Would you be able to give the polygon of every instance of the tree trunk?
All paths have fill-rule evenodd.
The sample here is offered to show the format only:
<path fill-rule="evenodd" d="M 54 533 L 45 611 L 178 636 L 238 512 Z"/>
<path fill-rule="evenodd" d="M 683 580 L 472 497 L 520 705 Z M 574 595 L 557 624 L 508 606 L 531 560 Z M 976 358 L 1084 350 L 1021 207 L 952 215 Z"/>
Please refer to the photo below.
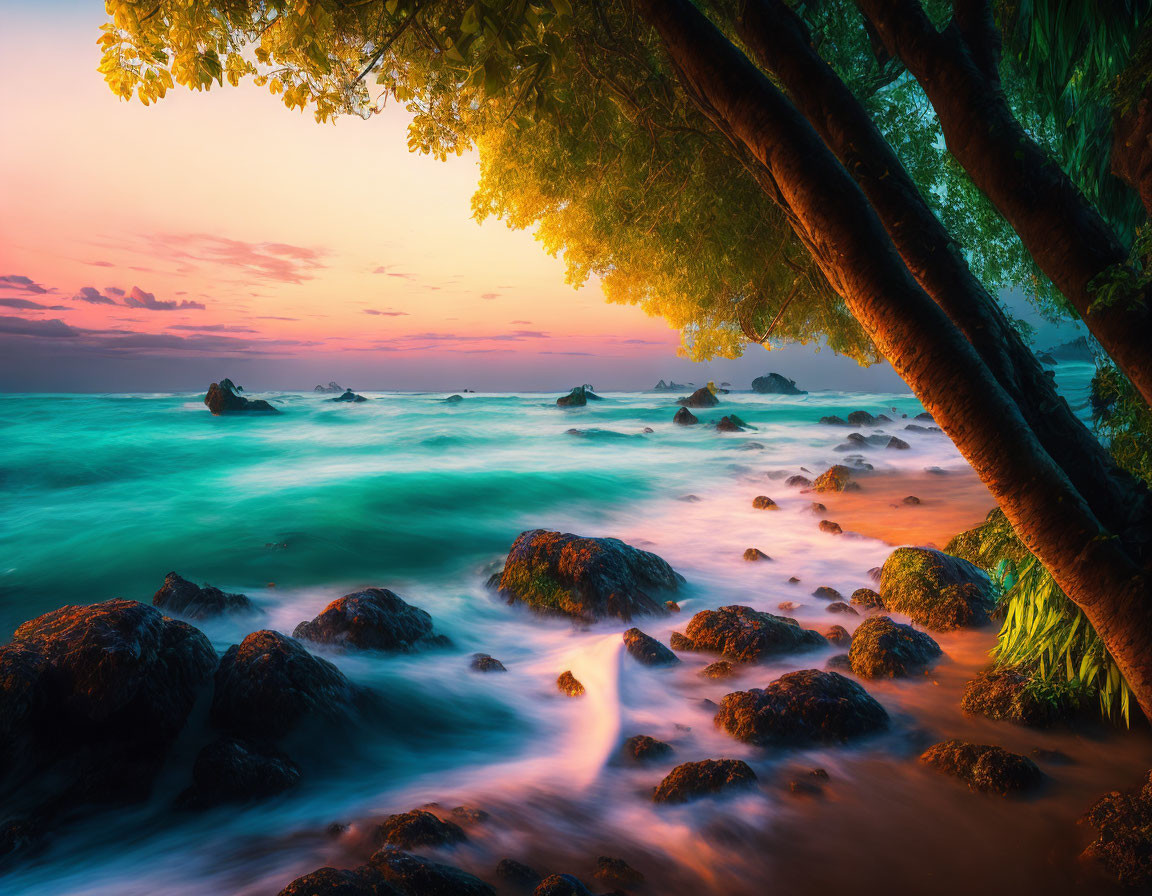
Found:
<path fill-rule="evenodd" d="M 947 432 L 993 494 L 1024 541 L 1100 633 L 1145 712 L 1152 718 L 1152 611 L 1148 571 L 1135 563 L 1115 536 L 1105 531 L 1065 474 L 1041 446 L 1018 409 L 961 332 L 913 279 L 862 192 L 805 120 L 772 83 L 687 0 L 635 0 L 642 15 L 655 28 L 679 72 L 708 104 L 706 114 L 719 117 L 768 172 L 823 267 L 828 265 L 851 311 L 891 363 Z"/>
<path fill-rule="evenodd" d="M 1056 163 L 1026 133 L 1012 113 L 989 58 L 999 48 L 988 45 L 996 36 L 989 3 L 971 0 L 962 5 L 964 15 L 941 32 L 937 31 L 918 0 L 855 0 L 889 53 L 900 59 L 924 89 L 940 121 L 948 148 L 979 188 L 1011 224 L 1036 262 L 1081 316 L 1091 332 L 1151 406 L 1152 393 L 1152 306 L 1146 293 L 1133 305 L 1123 303 L 1092 310 L 1091 281 L 1107 269 L 1127 262 L 1127 252 L 1117 236 Z"/>
<path fill-rule="evenodd" d="M 1112 531 L 1142 535 L 1134 525 L 1138 520 L 1151 518 L 1147 490 L 1121 468 L 1068 406 L 996 301 L 973 274 L 953 240 L 933 212 L 891 146 L 847 86 L 814 49 L 806 24 L 781 0 L 745 0 L 738 21 L 738 34 L 767 69 L 777 76 L 793 102 L 863 190 L 909 270 L 923 288 L 964 333 L 1003 388 L 1012 396 L 1046 451 L 1064 469 L 1101 522 Z M 1143 545 L 1130 547 L 1142 554 Z"/>

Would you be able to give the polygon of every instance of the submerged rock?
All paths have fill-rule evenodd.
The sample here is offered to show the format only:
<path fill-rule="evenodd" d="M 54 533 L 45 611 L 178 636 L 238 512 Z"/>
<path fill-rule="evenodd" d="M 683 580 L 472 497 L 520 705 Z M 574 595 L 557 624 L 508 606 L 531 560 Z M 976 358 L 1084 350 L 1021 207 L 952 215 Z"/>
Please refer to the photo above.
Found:
<path fill-rule="evenodd" d="M 717 406 L 719 402 L 714 393 L 707 387 L 702 387 L 694 392 L 688 397 L 679 399 L 678 404 L 687 408 L 708 408 Z"/>
<path fill-rule="evenodd" d="M 701 611 L 693 616 L 677 649 L 719 654 L 723 658 L 745 663 L 750 663 L 794 652 L 826 646 L 824 638 L 817 632 L 803 628 L 793 619 L 760 612 L 746 606 L 733 605 L 714 610 Z"/>
<path fill-rule="evenodd" d="M 885 610 L 884 604 L 879 594 L 874 590 L 867 588 L 861 588 L 854 591 L 850 597 L 850 603 L 857 606 L 861 606 L 867 609 L 872 609 Z"/>
<path fill-rule="evenodd" d="M 486 673 L 491 672 L 503 672 L 507 671 L 505 666 L 497 659 L 487 654 L 481 653 L 474 653 L 470 663 L 470 668 L 474 671 L 482 672 Z"/>
<path fill-rule="evenodd" d="M 941 655 L 942 651 L 936 642 L 926 634 L 915 630 L 912 626 L 896 623 L 886 616 L 874 616 L 864 620 L 856 629 L 849 653 L 850 664 L 854 673 L 865 678 L 890 678 L 905 677 L 913 673 L 922 671 Z"/>
<path fill-rule="evenodd" d="M 819 423 L 826 425 L 846 426 L 848 425 L 847 421 L 836 415 L 830 415 L 819 418 Z"/>
<path fill-rule="evenodd" d="M 606 886 L 625 889 L 632 889 L 643 885 L 645 881 L 645 875 L 631 867 L 627 862 L 620 858 L 604 856 L 599 856 L 597 860 L 597 866 L 594 876 L 596 880 Z"/>
<path fill-rule="evenodd" d="M 333 402 L 339 402 L 358 403 L 367 401 L 367 398 L 354 392 L 351 390 L 346 390 L 344 393 L 337 397 L 330 399 Z"/>
<path fill-rule="evenodd" d="M 499 590 L 512 600 L 519 600 L 538 610 L 560 613 L 578 619 L 618 618 L 628 621 L 634 616 L 664 615 L 669 611 L 661 599 L 661 593 L 675 592 L 684 581 L 663 559 L 652 553 L 640 550 L 614 538 L 593 538 L 541 529 L 523 532 L 513 544 L 498 583 Z"/>
<path fill-rule="evenodd" d="M 467 839 L 463 829 L 453 822 L 444 821 L 426 810 L 418 809 L 404 813 L 391 815 L 375 827 L 373 835 L 378 846 L 390 845 L 406 849 L 422 847 L 437 847 L 455 844 Z"/>
<path fill-rule="evenodd" d="M 1042 783 L 1043 775 L 1033 761 L 1027 757 L 1006 750 L 998 746 L 974 744 L 953 740 L 934 745 L 919 757 L 922 762 L 938 771 L 964 780 L 974 790 L 1005 795 L 1034 789 Z"/>
<path fill-rule="evenodd" d="M 737 417 L 733 416 L 723 416 L 716 425 L 716 429 L 721 432 L 743 432 L 744 430 L 741 424 L 736 422 Z"/>
<path fill-rule="evenodd" d="M 510 858 L 505 858 L 498 863 L 495 870 L 496 877 L 504 881 L 513 887 L 521 889 L 535 888 L 542 880 L 541 875 L 534 869 L 522 863 Z"/>
<path fill-rule="evenodd" d="M 673 422 L 682 425 L 694 425 L 699 423 L 699 419 L 689 411 L 686 407 L 682 407 L 674 414 Z"/>
<path fill-rule="evenodd" d="M 568 697 L 578 697 L 584 695 L 586 691 L 582 683 L 577 680 L 570 670 L 566 670 L 558 678 L 556 683 L 559 690 Z"/>
<path fill-rule="evenodd" d="M 225 378 L 218 383 L 211 384 L 204 399 L 205 404 L 214 416 L 235 413 L 279 413 L 277 409 L 266 401 L 258 399 L 253 400 L 240 395 L 242 388 L 235 386 L 230 379 Z"/>
<path fill-rule="evenodd" d="M 432 618 L 426 611 L 411 605 L 388 589 L 370 588 L 340 597 L 328 605 L 323 612 L 310 621 L 301 622 L 292 633 L 295 638 L 337 647 L 389 651 L 405 651 L 424 646 L 442 646 L 448 643 L 446 637 L 434 634 Z"/>
<path fill-rule="evenodd" d="M 754 509 L 771 510 L 778 510 L 779 508 L 775 501 L 767 496 L 761 495 L 755 497 L 753 500 L 752 505 Z"/>
<path fill-rule="evenodd" d="M 755 786 L 758 780 L 752 769 L 742 760 L 729 759 L 709 760 L 681 764 L 675 768 L 663 779 L 654 792 L 654 801 L 658 803 L 680 803 L 734 789 L 744 789 Z"/>
<path fill-rule="evenodd" d="M 632 761 L 643 762 L 664 757 L 674 752 L 671 745 L 647 735 L 636 735 L 625 740 L 621 747 L 621 751 L 624 756 Z"/>
<path fill-rule="evenodd" d="M 227 803 L 235 803 L 272 797 L 290 789 L 299 782 L 301 774 L 299 767 L 284 753 L 270 746 L 230 737 L 222 737 L 205 746 L 197 756 L 193 768 L 193 784 L 176 799 L 179 806 L 188 809 L 204 809 Z"/>
<path fill-rule="evenodd" d="M 834 672 L 804 670 L 786 674 L 762 689 L 735 692 L 724 696 L 715 719 L 717 725 L 739 740 L 756 745 L 823 743 L 837 742 L 883 730 L 888 726 L 888 715 L 884 708 L 858 684 Z"/>
<path fill-rule="evenodd" d="M 817 478 L 812 485 L 812 489 L 817 492 L 841 492 L 858 489 L 859 485 L 852 480 L 852 472 L 849 467 L 837 464 L 831 467 Z"/>
<path fill-rule="evenodd" d="M 751 385 L 753 391 L 760 394 L 774 394 L 793 395 L 808 394 L 805 390 L 798 389 L 794 381 L 774 372 L 755 378 Z"/>
<path fill-rule="evenodd" d="M 880 591 L 885 606 L 892 611 L 906 614 L 919 624 L 938 631 L 987 625 L 995 603 L 993 587 L 988 576 L 972 563 L 930 548 L 902 547 L 893 552 L 884 563 L 881 574 Z"/>
<path fill-rule="evenodd" d="M 986 669 L 965 685 L 961 706 L 966 713 L 981 715 L 994 720 L 1009 721 L 1033 727 L 1047 727 L 1071 720 L 1080 710 L 1080 701 L 1071 688 L 1061 690 L 1045 683 L 1043 693 L 1026 674 L 1014 667 Z"/>
<path fill-rule="evenodd" d="M 445 398 L 444 401 L 446 403 L 458 403 L 463 401 L 463 396 L 459 394 L 454 394 Z"/>
<path fill-rule="evenodd" d="M 812 596 L 827 600 L 838 601 L 842 599 L 841 593 L 835 589 L 827 586 L 819 586 L 812 592 Z"/>
<path fill-rule="evenodd" d="M 255 609 L 248 597 L 242 594 L 225 593 L 213 586 L 198 586 L 184 579 L 175 572 L 169 572 L 165 577 L 163 585 L 153 596 L 152 604 L 162 610 L 192 619 L 203 619 L 230 613 L 250 612 Z"/>
<path fill-rule="evenodd" d="M 407 896 L 497 896 L 492 887 L 463 870 L 404 852 L 395 847 L 385 846 L 372 855 L 367 867 L 379 873 L 385 881 Z"/>
<path fill-rule="evenodd" d="M 1125 792 L 1114 791 L 1101 799 L 1082 817 L 1081 822 L 1096 829 L 1097 836 L 1085 851 L 1084 856 L 1096 862 L 1112 877 L 1125 887 L 1146 892 L 1152 889 L 1152 771 L 1145 782 L 1136 788 Z"/>
<path fill-rule="evenodd" d="M 821 520 L 818 524 L 819 530 L 834 535 L 838 535 L 843 533 L 842 527 L 836 522 L 828 520 Z"/>
<path fill-rule="evenodd" d="M 724 660 L 719 660 L 708 665 L 699 673 L 701 677 L 716 680 L 722 680 L 734 677 L 737 673 L 737 669 L 731 662 Z"/>
<path fill-rule="evenodd" d="M 873 426 L 878 423 L 877 419 L 870 413 L 866 411 L 855 411 L 848 414 L 846 420 L 849 425 L 858 426 Z"/>
<path fill-rule="evenodd" d="M 589 399 L 595 400 L 599 400 L 600 396 L 595 395 L 590 389 L 583 385 L 573 388 L 569 394 L 561 397 L 556 400 L 557 406 L 564 407 L 584 407 Z"/>
<path fill-rule="evenodd" d="M 671 650 L 639 629 L 634 627 L 626 631 L 623 636 L 623 640 L 628 653 L 636 660 L 644 665 L 653 666 L 665 666 L 678 664 L 680 660 Z"/>
<path fill-rule="evenodd" d="M 343 718 L 355 701 L 356 693 L 352 684 L 334 665 L 309 653 L 299 642 L 274 631 L 262 630 L 249 635 L 238 645 L 231 646 L 221 660 L 215 676 L 215 690 L 211 707 L 211 719 L 216 726 L 239 736 L 255 739 L 284 737 L 304 721 Z"/>
<path fill-rule="evenodd" d="M 812 481 L 805 476 L 797 474 L 788 477 L 785 481 L 785 485 L 792 487 L 796 487 L 804 489 L 808 488 L 812 485 Z"/>
<path fill-rule="evenodd" d="M 772 560 L 769 556 L 757 548 L 747 548 L 743 554 L 743 560 L 751 562 Z"/>
<path fill-rule="evenodd" d="M 859 615 L 857 611 L 849 605 L 841 601 L 834 601 L 826 606 L 826 612 L 856 616 Z"/>

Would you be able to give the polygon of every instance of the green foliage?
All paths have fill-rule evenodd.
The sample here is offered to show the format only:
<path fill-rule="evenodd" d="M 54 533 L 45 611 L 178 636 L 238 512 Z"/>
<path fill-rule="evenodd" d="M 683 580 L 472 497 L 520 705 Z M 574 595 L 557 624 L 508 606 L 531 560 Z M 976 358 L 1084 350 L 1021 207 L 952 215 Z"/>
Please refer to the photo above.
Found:
<path fill-rule="evenodd" d="M 1126 377 L 1113 364 L 1104 364 L 1098 368 L 1091 385 L 1091 400 L 1094 420 L 1097 430 L 1106 442 L 1113 456 L 1122 467 L 1145 482 L 1152 483 L 1152 411 Z"/>

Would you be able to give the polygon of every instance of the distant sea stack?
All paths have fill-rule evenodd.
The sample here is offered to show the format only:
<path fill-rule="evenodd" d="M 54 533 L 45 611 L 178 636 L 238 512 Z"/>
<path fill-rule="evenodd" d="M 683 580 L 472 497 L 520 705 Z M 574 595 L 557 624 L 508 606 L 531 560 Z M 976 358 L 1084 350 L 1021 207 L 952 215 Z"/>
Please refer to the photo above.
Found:
<path fill-rule="evenodd" d="M 334 381 L 330 381 L 327 386 L 321 385 L 316 385 L 313 391 L 317 393 L 330 394 L 340 394 L 346 391 L 349 391 Z"/>
<path fill-rule="evenodd" d="M 214 416 L 237 413 L 279 413 L 279 411 L 265 400 L 244 398 L 240 393 L 244 388 L 235 385 L 230 379 L 225 378 L 218 382 L 211 384 L 204 399 L 205 404 Z"/>
<path fill-rule="evenodd" d="M 808 393 L 804 390 L 798 389 L 794 381 L 774 372 L 756 378 L 752 382 L 752 388 L 754 392 L 761 394 L 799 395 Z"/>
<path fill-rule="evenodd" d="M 653 391 L 662 392 L 681 392 L 686 391 L 695 384 L 680 384 L 672 380 L 666 383 L 662 378 L 653 388 Z"/>
<path fill-rule="evenodd" d="M 1051 348 L 1045 353 L 1048 357 L 1060 361 L 1068 361 L 1091 362 L 1095 361 L 1095 355 L 1087 337 L 1081 336 L 1076 339 Z"/>
<path fill-rule="evenodd" d="M 328 400 L 334 402 L 355 402 L 355 403 L 368 401 L 368 399 L 363 396 L 353 392 L 352 390 L 346 390 L 341 395 Z"/>
<path fill-rule="evenodd" d="M 573 388 L 570 393 L 557 399 L 556 404 L 561 407 L 578 407 L 585 406 L 588 400 L 601 400 L 601 396 L 595 394 L 592 386 L 588 384 L 584 384 Z"/>

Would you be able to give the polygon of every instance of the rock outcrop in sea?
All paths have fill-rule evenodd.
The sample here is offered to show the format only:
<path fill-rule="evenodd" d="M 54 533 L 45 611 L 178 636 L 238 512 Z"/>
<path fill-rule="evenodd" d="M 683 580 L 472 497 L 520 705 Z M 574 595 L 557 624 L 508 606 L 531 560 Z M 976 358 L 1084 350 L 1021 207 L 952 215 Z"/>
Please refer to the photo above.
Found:
<path fill-rule="evenodd" d="M 152 598 L 152 604 L 162 611 L 191 619 L 200 620 L 227 614 L 254 612 L 255 607 L 245 594 L 226 593 L 213 586 L 199 586 L 183 578 L 175 572 L 169 572 L 165 577 L 163 585 Z"/>
<path fill-rule="evenodd" d="M 772 372 L 754 379 L 751 385 L 753 391 L 760 394 L 802 395 L 808 393 L 804 390 L 800 390 L 796 385 L 795 381 L 787 378 L 777 373 Z"/>
<path fill-rule="evenodd" d="M 732 605 L 713 610 L 706 610 L 695 614 L 689 622 L 683 635 L 673 639 L 674 649 L 716 654 L 723 658 L 743 663 L 755 663 L 783 655 L 826 646 L 826 641 L 818 632 L 802 628 L 795 619 L 757 611 L 747 606 Z"/>
<path fill-rule="evenodd" d="M 425 611 L 408 603 L 388 589 L 369 588 L 335 599 L 314 619 L 300 623 L 292 634 L 296 638 L 335 647 L 387 651 L 406 651 L 427 646 L 443 646 L 448 643 L 446 637 L 434 633 L 432 617 Z"/>
<path fill-rule="evenodd" d="M 280 413 L 277 409 L 263 399 L 249 399 L 241 395 L 242 387 L 238 387 L 229 379 L 225 378 L 218 382 L 211 384 L 204 398 L 204 402 L 214 416 L 238 413 Z"/>
<path fill-rule="evenodd" d="M 940 647 L 931 637 L 909 625 L 897 623 L 886 616 L 873 616 L 863 621 L 853 634 L 849 654 L 849 659 L 852 671 L 863 678 L 899 678 L 922 672 L 942 654 Z"/>
<path fill-rule="evenodd" d="M 687 397 L 679 399 L 677 403 L 683 407 L 688 408 L 708 408 L 717 406 L 719 402 L 714 393 L 707 387 L 701 387 Z"/>
<path fill-rule="evenodd" d="M 910 616 L 914 622 L 936 631 L 946 631 L 958 628 L 977 627 L 988 624 L 995 602 L 992 584 L 986 573 L 972 563 L 931 548 L 904 547 L 892 552 L 882 567 L 880 583 L 881 599 L 888 610 Z"/>
<path fill-rule="evenodd" d="M 351 390 L 347 390 L 338 396 L 329 400 L 333 402 L 359 403 L 368 401 L 367 398 L 354 392 Z"/>
<path fill-rule="evenodd" d="M 330 394 L 340 394 L 347 390 L 336 382 L 331 380 L 326 386 L 322 385 L 316 385 L 313 391 L 317 393 Z"/>
<path fill-rule="evenodd" d="M 959 778 L 967 783 L 972 790 L 1006 795 L 1032 790 L 1042 783 L 1043 775 L 1031 759 L 994 745 L 974 744 L 953 739 L 931 747 L 920 756 L 921 761 L 939 772 Z"/>
<path fill-rule="evenodd" d="M 660 783 L 654 791 L 653 800 L 658 803 L 681 803 L 727 791 L 754 787 L 757 783 L 757 778 L 750 766 L 742 760 L 732 759 L 706 760 L 684 763 L 674 768 Z"/>

